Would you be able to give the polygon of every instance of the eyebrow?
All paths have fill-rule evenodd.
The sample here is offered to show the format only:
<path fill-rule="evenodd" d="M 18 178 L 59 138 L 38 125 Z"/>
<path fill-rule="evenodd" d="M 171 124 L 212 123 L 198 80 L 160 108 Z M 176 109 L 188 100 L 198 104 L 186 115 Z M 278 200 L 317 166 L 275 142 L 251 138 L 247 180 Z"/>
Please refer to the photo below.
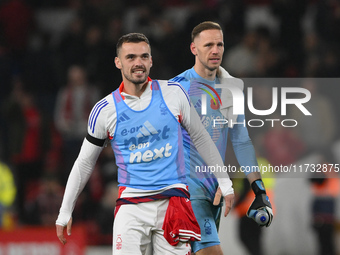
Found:
<path fill-rule="evenodd" d="M 143 53 L 142 56 L 145 57 L 149 57 L 151 55 L 148 53 Z"/>
<path fill-rule="evenodd" d="M 129 54 L 125 55 L 125 58 L 134 57 L 137 55 L 135 54 Z"/>
<path fill-rule="evenodd" d="M 124 57 L 127 58 L 131 57 L 135 57 L 138 55 L 136 54 L 128 54 Z M 144 57 L 148 57 L 151 55 L 148 53 L 143 53 L 139 56 Z"/>
<path fill-rule="evenodd" d="M 203 45 L 203 46 L 212 45 L 210 44 L 215 44 L 215 42 L 208 42 Z M 224 45 L 224 42 L 221 41 L 216 43 L 218 45 L 222 44 L 220 45 Z"/>

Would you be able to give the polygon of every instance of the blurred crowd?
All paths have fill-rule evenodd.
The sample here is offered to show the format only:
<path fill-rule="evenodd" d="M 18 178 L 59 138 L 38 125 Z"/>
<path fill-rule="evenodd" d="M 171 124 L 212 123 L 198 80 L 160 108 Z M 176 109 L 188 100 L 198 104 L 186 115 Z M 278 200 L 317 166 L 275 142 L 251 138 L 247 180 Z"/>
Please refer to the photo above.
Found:
<path fill-rule="evenodd" d="M 223 27 L 225 48 L 223 66 L 231 75 L 240 78 L 335 78 L 340 76 L 340 2 L 336 0 L 186 0 L 144 1 L 126 0 L 0 0 L 0 160 L 9 167 L 4 166 L 0 176 L 4 183 L 5 172 L 14 176 L 6 180 L 7 194 L 0 196 L 0 223 L 7 228 L 19 225 L 35 225 L 54 226 L 69 172 L 87 132 L 87 118 L 95 102 L 117 88 L 121 81 L 120 71 L 114 66 L 115 48 L 118 37 L 129 32 L 143 32 L 150 40 L 154 65 L 151 70 L 151 78 L 169 79 L 193 66 L 194 60 L 189 48 L 191 29 L 203 20 L 217 21 Z M 318 79 L 311 79 L 300 85 L 311 91 L 313 99 L 305 106 L 313 112 L 313 118 L 301 117 L 301 111 L 291 113 L 290 118 L 299 119 L 299 128 L 289 129 L 277 125 L 249 130 L 257 151 L 273 165 L 289 164 L 312 151 L 328 153 L 333 142 L 340 138 L 336 131 L 339 124 L 338 97 L 340 90 L 337 85 L 317 84 Z M 111 148 L 106 147 L 101 155 L 87 186 L 79 199 L 74 212 L 74 223 L 87 222 L 93 244 L 111 244 L 112 223 L 117 185 L 115 160 Z M 254 86 L 254 104 L 259 108 L 270 109 L 273 84 Z M 0 192 L 5 194 L 4 187 Z"/>

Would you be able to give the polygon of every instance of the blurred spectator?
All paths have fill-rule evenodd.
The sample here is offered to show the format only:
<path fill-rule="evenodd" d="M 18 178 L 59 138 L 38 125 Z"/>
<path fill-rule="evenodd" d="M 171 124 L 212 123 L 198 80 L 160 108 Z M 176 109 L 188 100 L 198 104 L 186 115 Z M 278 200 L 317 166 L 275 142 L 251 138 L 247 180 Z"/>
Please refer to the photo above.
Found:
<path fill-rule="evenodd" d="M 315 172 L 314 176 L 310 179 L 313 196 L 312 205 L 312 225 L 317 237 L 318 245 L 318 255 L 336 255 L 336 244 L 335 240 L 336 236 L 336 209 L 337 207 L 336 202 L 340 192 L 340 182 L 338 173 L 334 171 L 333 163 L 336 163 L 332 160 L 326 159 L 330 157 L 322 157 L 321 166 L 323 171 Z"/>
<path fill-rule="evenodd" d="M 110 8 L 109 7 L 110 2 L 119 2 L 119 0 L 114 1 L 100 0 L 82 0 L 77 10 L 79 17 L 83 20 L 84 24 L 84 28 L 86 29 L 95 24 L 96 25 L 103 26 L 106 22 L 108 17 L 106 8 Z M 106 15 L 102 14 L 106 13 Z"/>
<path fill-rule="evenodd" d="M 1 85 L 0 102 L 3 102 L 6 98 L 9 95 L 11 86 L 10 87 L 12 75 L 13 69 L 13 60 L 10 54 L 10 51 L 9 46 L 7 46 L 5 42 L 5 37 L 4 39 L 0 32 L 0 77 Z"/>
<path fill-rule="evenodd" d="M 8 165 L 0 161 L 0 177 L 1 175 L 0 182 L 0 229 L 6 229 L 10 227 L 10 216 L 9 209 L 13 204 L 15 199 L 16 193 L 16 186 L 14 181 L 14 177 L 12 172 Z"/>
<path fill-rule="evenodd" d="M 8 142 L 6 151 L 4 150 L 8 156 L 8 159 L 12 159 L 12 157 L 20 152 L 22 145 L 22 138 L 16 134 L 24 134 L 24 119 L 23 114 L 20 103 L 22 97 L 24 93 L 23 83 L 19 77 L 13 77 L 10 85 L 11 91 L 9 96 L 2 104 L 2 115 L 4 116 L 4 120 L 6 125 L 6 133 L 7 137 L 6 141 Z M 9 136 L 12 139 L 8 139 Z"/>
<path fill-rule="evenodd" d="M 69 2 L 69 0 L 24 0 L 32 6 L 36 8 L 48 8 L 63 7 L 67 5 L 67 2 Z"/>
<path fill-rule="evenodd" d="M 273 166 L 288 165 L 297 161 L 305 152 L 305 145 L 293 131 L 287 127 L 283 127 L 279 121 L 276 121 L 273 127 L 270 127 L 264 135 L 263 140 L 263 144 L 265 152 L 266 157 Z M 279 116 L 273 116 L 272 119 L 280 119 Z"/>
<path fill-rule="evenodd" d="M 129 5 L 127 0 L 116 0 L 114 1 L 110 0 L 106 0 L 98 1 L 94 0 L 93 2 L 95 2 L 100 3 L 99 8 L 99 14 L 102 20 L 101 24 L 103 25 L 108 23 L 112 18 L 117 18 L 121 19 L 122 16 L 124 12 L 121 10 L 123 10 Z"/>
<path fill-rule="evenodd" d="M 254 194 L 249 183 L 249 182 L 242 172 L 238 172 L 233 178 L 233 185 L 235 192 L 235 202 L 233 208 L 233 210 L 237 218 L 237 223 L 238 237 L 247 252 L 245 254 L 254 255 L 259 255 L 264 254 L 264 237 L 263 235 L 266 230 L 258 225 L 254 220 L 247 217 L 247 212 L 254 199 Z M 266 166 L 269 170 L 271 163 L 266 159 L 263 147 L 263 138 L 261 135 L 257 135 L 253 141 L 256 154 L 256 158 L 265 188 L 268 196 L 273 207 L 274 215 L 276 215 L 276 207 L 274 203 L 275 173 L 268 171 L 261 172 Z"/>
<path fill-rule="evenodd" d="M 27 221 L 27 217 L 24 206 L 25 195 L 30 184 L 34 183 L 40 176 L 42 171 L 42 163 L 43 155 L 41 145 L 42 147 L 42 121 L 40 113 L 36 105 L 32 94 L 31 94 L 23 88 L 24 85 L 20 79 L 14 79 L 11 96 L 4 106 L 9 138 L 9 154 L 11 162 L 14 166 L 18 190 L 17 203 L 20 223 L 23 223 Z"/>
<path fill-rule="evenodd" d="M 318 86 L 320 86 L 317 79 L 303 79 L 301 86 L 306 89 L 310 91 L 312 99 L 303 105 L 313 116 L 307 116 L 302 113 L 297 107 L 292 108 L 290 112 L 290 117 L 298 121 L 298 125 L 294 129 L 294 130 L 304 143 L 309 151 L 314 152 L 320 152 L 327 151 L 334 138 L 336 134 L 337 127 L 336 126 L 336 116 L 333 110 L 334 108 L 330 101 L 324 96 L 318 92 Z"/>
<path fill-rule="evenodd" d="M 177 54 L 181 56 L 181 60 L 176 63 L 174 70 L 179 70 L 170 76 L 176 75 L 184 70 L 189 66 L 193 65 L 194 61 L 194 57 L 190 50 L 189 50 L 191 42 L 191 34 L 192 28 L 203 21 L 212 20 L 212 21 L 217 18 L 214 12 L 204 6 L 203 1 L 190 0 L 187 4 L 187 16 L 177 39 L 177 43 L 183 45 L 177 49 L 178 53 Z"/>
<path fill-rule="evenodd" d="M 55 221 L 59 212 L 59 208 L 62 201 L 64 191 L 58 180 L 56 176 L 52 175 L 45 175 L 40 178 L 40 182 L 33 188 L 30 191 L 25 202 L 26 210 L 29 216 L 29 224 L 35 224 L 45 226 L 55 226 Z"/>
<path fill-rule="evenodd" d="M 304 73 L 303 71 L 304 76 L 309 77 L 313 77 L 317 76 L 319 70 L 322 64 L 321 65 L 321 60 L 324 54 L 324 50 L 325 50 L 322 43 L 320 39 L 316 33 L 310 33 L 305 35 L 304 40 Z"/>
<path fill-rule="evenodd" d="M 223 62 L 223 66 L 232 76 L 239 77 L 253 77 L 256 73 L 256 64 L 258 55 L 257 54 L 257 36 L 255 31 L 250 31 L 245 34 L 243 38 L 241 43 L 236 45 L 226 52 Z"/>
<path fill-rule="evenodd" d="M 7 1 L 2 1 L 2 5 L 0 7 L 0 27 L 2 29 L 0 34 L 4 34 L 6 41 L 7 45 L 12 49 L 15 55 L 20 57 L 23 55 L 26 48 L 29 36 L 33 28 L 33 12 L 26 2 L 21 0 L 5 0 Z"/>
<path fill-rule="evenodd" d="M 339 29 L 340 23 L 340 2 L 336 0 L 324 0 L 322 1 L 316 1 L 316 8 L 315 27 L 317 33 L 324 42 L 330 42 L 333 44 L 338 46 L 340 43 L 340 33 Z"/>
<path fill-rule="evenodd" d="M 53 102 L 55 98 L 54 98 L 58 90 L 56 79 L 55 58 L 54 60 L 55 55 L 51 47 L 50 40 L 51 42 L 51 36 L 47 33 L 37 31 L 31 35 L 24 59 L 23 60 L 23 67 L 22 76 L 24 77 L 27 84 L 30 88 L 30 90 L 35 91 L 37 95 L 42 99 L 39 100 L 40 106 L 49 111 L 53 110 L 52 106 L 51 101 Z"/>
<path fill-rule="evenodd" d="M 86 70 L 80 66 L 71 66 L 68 71 L 68 78 L 67 85 L 58 92 L 55 109 L 54 122 L 57 130 L 61 135 L 63 143 L 63 160 L 65 164 L 63 168 L 66 173 L 64 174 L 68 175 L 72 165 L 75 160 L 82 142 L 87 133 L 87 127 L 88 117 L 93 106 L 99 99 L 99 91 L 88 83 Z"/>
<path fill-rule="evenodd" d="M 325 42 L 315 33 L 310 33 L 305 36 L 304 45 L 304 76 L 309 77 L 338 77 L 340 70 L 339 63 L 340 65 L 339 52 L 340 54 L 338 47 L 333 44 L 329 42 Z"/>
<path fill-rule="evenodd" d="M 68 31 L 62 36 L 61 41 L 58 48 L 59 58 L 59 71 L 65 79 L 58 81 L 62 84 L 66 83 L 67 77 L 67 71 L 69 67 L 75 64 L 81 64 L 85 62 L 84 57 L 86 52 L 85 51 L 84 33 L 85 33 L 84 25 L 84 21 L 78 16 L 73 20 L 69 26 Z"/>
<path fill-rule="evenodd" d="M 340 66 L 339 51 L 338 46 L 330 45 L 329 44 L 326 48 L 322 58 L 321 61 L 320 67 L 316 75 L 318 77 L 322 77 L 326 78 L 331 77 L 338 77 L 340 72 L 340 69 L 339 64 Z"/>
<path fill-rule="evenodd" d="M 113 153 L 112 149 L 110 146 L 106 146 L 103 150 L 100 157 L 99 156 L 98 162 L 100 171 L 104 185 L 108 185 L 108 184 L 113 182 L 117 182 L 118 166 L 117 168 L 115 157 Z"/>
<path fill-rule="evenodd" d="M 87 72 L 88 79 L 91 84 L 95 84 L 99 82 L 104 84 L 105 80 L 102 78 L 106 78 L 104 72 L 107 71 L 105 67 L 108 63 L 106 61 L 106 57 L 109 53 L 103 39 L 103 33 L 102 28 L 96 25 L 92 25 L 86 30 L 85 37 L 85 46 L 84 67 Z M 112 69 L 113 67 L 113 59 L 112 61 Z"/>
<path fill-rule="evenodd" d="M 48 134 L 45 135 L 47 141 L 46 142 L 46 149 L 44 161 L 44 173 L 47 174 L 53 174 L 57 176 L 59 176 L 60 172 L 62 157 L 62 149 L 63 143 L 62 138 L 59 132 L 57 131 L 53 121 L 50 121 L 47 126 L 48 131 L 49 130 Z"/>
<path fill-rule="evenodd" d="M 160 79 L 165 79 L 172 76 L 172 66 L 176 67 L 175 58 L 173 58 L 173 53 L 177 54 L 177 50 L 181 48 L 178 41 L 178 37 L 176 35 L 176 29 L 171 21 L 164 18 L 164 10 L 161 5 L 161 1 L 152 1 L 152 5 L 142 2 L 141 4 L 128 8 L 125 16 L 123 16 L 123 31 L 128 32 L 139 32 L 145 34 L 149 39 L 151 44 L 153 44 L 152 54 L 153 58 L 157 60 L 159 64 L 154 66 L 152 71 L 152 75 L 156 76 Z M 162 50 L 166 48 L 166 52 Z"/>
<path fill-rule="evenodd" d="M 237 44 L 226 51 L 224 61 L 223 63 L 226 69 L 231 72 L 234 76 L 241 77 L 275 77 L 282 76 L 283 68 L 283 60 L 281 51 L 275 43 L 270 31 L 266 26 L 259 26 L 246 33 L 239 44 Z"/>
<path fill-rule="evenodd" d="M 106 95 L 117 89 L 113 86 L 119 86 L 114 84 L 119 84 L 115 82 L 121 80 L 121 75 L 120 70 L 114 67 L 114 57 L 116 54 L 116 45 L 120 36 L 124 33 L 122 32 L 123 26 L 122 20 L 120 15 L 115 15 L 109 19 L 107 25 L 104 30 L 104 38 L 106 50 L 106 53 L 103 57 L 103 61 L 104 65 L 102 67 L 100 80 L 103 81 L 103 85 L 101 88 L 102 95 Z"/>
<path fill-rule="evenodd" d="M 159 1 L 153 1 L 153 5 L 150 6 L 149 3 L 142 3 L 136 6 L 131 7 L 127 9 L 126 14 L 123 20 L 124 28 L 123 26 L 124 32 L 137 32 L 145 34 L 149 39 L 151 43 L 156 43 L 164 36 L 164 32 L 162 28 L 162 16 L 163 10 L 160 5 Z"/>
<path fill-rule="evenodd" d="M 101 245 L 111 245 L 112 239 L 112 230 L 113 226 L 114 216 L 113 212 L 116 205 L 116 201 L 118 197 L 118 186 L 116 182 L 111 182 L 107 184 L 105 188 L 105 192 L 101 199 L 101 200 L 96 216 L 96 223 L 98 224 L 99 230 L 100 239 L 99 242 Z"/>
<path fill-rule="evenodd" d="M 224 38 L 225 49 L 229 49 L 230 46 L 233 45 L 241 40 L 245 32 L 246 12 L 246 6 L 245 1 L 225 0 L 227 1 L 220 1 L 220 4 L 217 9 L 219 19 L 221 20 L 220 25 L 221 23 L 225 32 Z"/>
<path fill-rule="evenodd" d="M 116 44 L 121 35 L 122 34 L 123 34 L 122 30 L 122 26 L 123 24 L 120 15 L 115 15 L 117 16 L 111 17 L 108 21 L 108 23 L 106 28 L 105 37 L 106 41 L 115 49 Z M 114 54 L 115 55 L 110 55 L 112 56 L 116 55 Z"/>
<path fill-rule="evenodd" d="M 166 79 L 171 76 L 174 72 L 174 70 L 178 70 L 178 59 L 174 57 L 178 53 L 178 49 L 187 48 L 182 46 L 182 41 L 177 39 L 179 36 L 178 30 L 170 20 L 165 20 L 164 18 L 161 22 L 162 29 L 164 33 L 162 37 L 158 39 L 157 43 L 155 43 L 156 49 L 152 51 L 153 58 L 157 59 L 160 64 L 153 66 L 152 74 L 156 76 L 160 79 Z M 162 51 L 163 47 L 167 49 L 166 51 Z M 186 45 L 189 47 L 190 44 Z"/>
<path fill-rule="evenodd" d="M 254 194 L 247 178 L 233 178 L 233 185 L 236 190 L 236 199 L 234 205 L 234 212 L 236 213 L 238 220 L 238 235 L 240 240 L 250 255 L 262 255 L 264 250 L 263 245 L 263 229 L 254 220 L 247 217 L 247 212 L 254 199 Z M 269 197 L 274 210 L 276 209 L 273 203 L 274 199 L 274 189 L 275 181 L 274 176 L 272 172 L 265 172 L 262 176 L 264 185 L 268 196 Z M 265 166 L 269 168 L 270 164 L 263 156 L 257 156 L 258 166 Z M 258 153 L 258 146 L 256 150 Z"/>
<path fill-rule="evenodd" d="M 271 4 L 272 11 L 275 16 L 279 19 L 279 41 L 282 46 L 287 54 L 288 68 L 294 68 L 297 76 L 300 72 L 302 67 L 303 47 L 303 40 L 302 42 L 303 35 L 302 24 L 302 20 L 305 14 L 307 8 L 308 0 L 274 0 Z"/>
<path fill-rule="evenodd" d="M 258 47 L 256 66 L 256 77 L 278 77 L 282 76 L 283 69 L 282 64 L 282 56 L 281 49 L 278 48 L 278 45 L 275 45 L 273 38 L 269 29 L 265 26 L 261 26 L 256 28 L 257 40 L 257 49 Z"/>
<path fill-rule="evenodd" d="M 248 79 L 245 79 L 245 86 L 252 88 L 252 106 L 257 110 L 268 110 L 272 108 L 274 101 L 275 95 L 273 95 L 274 87 L 279 85 L 275 81 L 275 79 L 261 78 L 252 78 Z M 259 135 L 263 135 L 269 129 L 271 129 L 272 124 L 264 122 L 267 123 L 260 128 L 249 128 L 250 135 L 255 137 Z M 249 119 L 259 119 L 259 115 L 255 114 L 247 107 L 246 108 L 247 112 L 246 113 Z M 250 93 L 247 94 L 247 99 L 250 100 Z M 274 119 L 270 115 L 266 116 L 270 119 Z M 248 92 L 248 89 L 244 89 L 245 92 Z M 280 124 L 278 121 L 276 124 Z"/>
<path fill-rule="evenodd" d="M 56 127 L 65 140 L 71 139 L 82 140 L 87 133 L 87 119 L 92 107 L 98 98 L 98 90 L 90 85 L 87 80 L 87 75 L 85 70 L 80 66 L 70 66 L 68 73 L 68 81 L 66 86 L 59 91 L 56 104 L 55 121 Z"/>
<path fill-rule="evenodd" d="M 195 0 L 192 0 L 188 1 L 189 14 L 186 21 L 184 25 L 184 31 L 188 37 L 191 43 L 191 37 L 187 35 L 190 35 L 190 32 L 194 26 L 204 21 L 210 20 L 213 21 L 217 19 L 218 19 L 218 9 L 212 8 L 207 6 L 204 0 L 198 0 L 200 1 Z"/>

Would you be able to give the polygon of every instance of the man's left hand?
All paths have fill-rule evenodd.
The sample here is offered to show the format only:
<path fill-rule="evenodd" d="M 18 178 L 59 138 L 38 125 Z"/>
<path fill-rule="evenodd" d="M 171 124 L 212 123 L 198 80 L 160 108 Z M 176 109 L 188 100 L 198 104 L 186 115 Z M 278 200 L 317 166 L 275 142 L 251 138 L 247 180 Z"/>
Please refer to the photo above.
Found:
<path fill-rule="evenodd" d="M 225 209 L 224 216 L 226 217 L 229 213 L 231 209 L 234 202 L 234 194 L 229 194 L 224 197 L 225 203 Z M 222 196 L 222 192 L 220 188 L 218 188 L 215 195 L 213 205 L 217 206 L 218 205 L 220 204 Z"/>

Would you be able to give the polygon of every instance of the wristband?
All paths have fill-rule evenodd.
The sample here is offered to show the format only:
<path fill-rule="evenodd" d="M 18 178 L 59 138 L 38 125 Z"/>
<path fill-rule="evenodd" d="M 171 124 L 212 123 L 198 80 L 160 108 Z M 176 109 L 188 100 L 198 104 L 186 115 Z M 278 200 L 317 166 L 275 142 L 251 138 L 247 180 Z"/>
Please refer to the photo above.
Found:
<path fill-rule="evenodd" d="M 217 178 L 219 185 L 220 188 L 223 196 L 229 195 L 230 194 L 234 194 L 234 190 L 232 186 L 232 181 L 228 178 Z"/>
<path fill-rule="evenodd" d="M 256 179 L 258 180 L 253 181 L 251 185 L 253 191 L 256 196 L 263 194 L 266 194 L 266 191 L 262 180 L 260 179 Z"/>

